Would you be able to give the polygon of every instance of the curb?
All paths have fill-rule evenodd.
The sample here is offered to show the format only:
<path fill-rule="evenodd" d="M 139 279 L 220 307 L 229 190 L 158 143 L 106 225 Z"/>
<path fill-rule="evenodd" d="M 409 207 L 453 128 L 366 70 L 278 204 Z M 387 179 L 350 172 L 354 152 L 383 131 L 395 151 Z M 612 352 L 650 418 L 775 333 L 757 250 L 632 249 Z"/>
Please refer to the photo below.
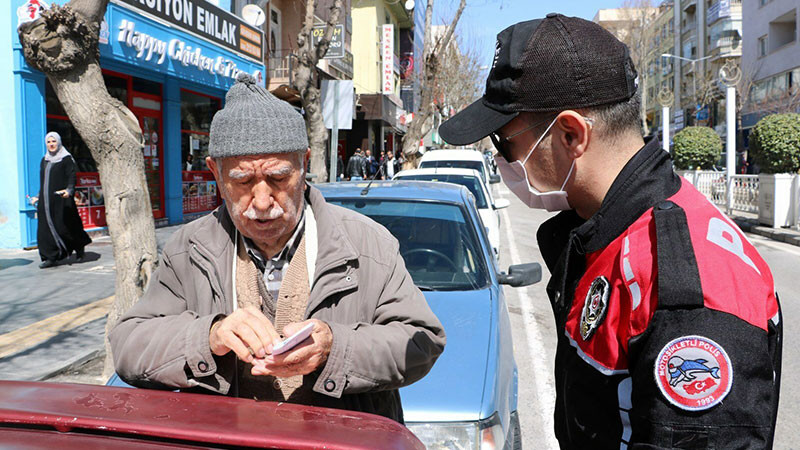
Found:
<path fill-rule="evenodd" d="M 49 379 L 77 369 L 90 361 L 105 354 L 103 347 L 98 349 L 88 349 L 82 353 L 68 360 L 59 367 L 51 369 L 43 374 L 39 374 L 33 377 L 35 381 L 45 381 Z"/>
<path fill-rule="evenodd" d="M 757 221 L 749 219 L 733 218 L 732 219 L 743 232 L 755 234 L 780 242 L 783 242 L 791 245 L 800 246 L 800 232 L 787 230 L 779 228 L 773 228 L 760 225 Z"/>

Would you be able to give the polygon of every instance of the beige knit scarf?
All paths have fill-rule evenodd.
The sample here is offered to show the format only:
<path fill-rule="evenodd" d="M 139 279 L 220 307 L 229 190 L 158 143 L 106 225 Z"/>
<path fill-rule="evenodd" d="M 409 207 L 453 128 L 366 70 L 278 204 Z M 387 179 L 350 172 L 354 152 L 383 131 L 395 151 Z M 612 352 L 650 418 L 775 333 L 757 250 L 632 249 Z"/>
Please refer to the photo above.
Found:
<path fill-rule="evenodd" d="M 244 243 L 240 239 L 237 254 L 236 277 L 237 307 L 242 308 L 253 306 L 262 311 L 273 323 L 277 331 L 282 334 L 284 327 L 290 323 L 303 321 L 310 294 L 310 287 L 306 256 L 306 237 L 304 233 L 297 249 L 290 262 L 280 287 L 277 301 L 271 298 L 263 283 L 262 274 L 247 253 Z M 314 381 L 309 377 L 300 375 L 287 378 L 281 378 L 269 376 L 253 376 L 250 372 L 252 365 L 240 362 L 239 395 L 241 397 L 272 401 L 283 401 L 295 403 L 309 403 L 309 398 L 314 395 L 312 390 Z"/>

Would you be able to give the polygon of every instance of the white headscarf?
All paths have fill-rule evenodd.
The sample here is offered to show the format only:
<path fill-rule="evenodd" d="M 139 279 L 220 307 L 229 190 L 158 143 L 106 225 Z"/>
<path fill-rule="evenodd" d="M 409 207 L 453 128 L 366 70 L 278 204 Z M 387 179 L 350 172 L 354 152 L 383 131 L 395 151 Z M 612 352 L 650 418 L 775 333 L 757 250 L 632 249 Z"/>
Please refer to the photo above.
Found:
<path fill-rule="evenodd" d="M 58 146 L 58 150 L 55 154 L 51 154 L 47 149 L 44 157 L 46 161 L 53 163 L 59 162 L 64 158 L 71 155 L 62 144 L 61 136 L 56 132 L 52 131 L 46 134 L 45 139 L 45 144 L 48 138 L 52 137 L 56 139 Z"/>

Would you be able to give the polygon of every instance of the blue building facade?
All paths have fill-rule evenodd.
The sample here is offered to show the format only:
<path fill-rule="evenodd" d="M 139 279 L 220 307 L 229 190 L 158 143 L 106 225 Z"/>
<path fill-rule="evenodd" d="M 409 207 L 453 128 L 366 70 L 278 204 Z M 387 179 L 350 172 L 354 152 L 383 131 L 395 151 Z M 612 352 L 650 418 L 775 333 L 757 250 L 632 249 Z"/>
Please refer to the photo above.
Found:
<path fill-rule="evenodd" d="M 205 164 L 210 123 L 214 113 L 223 106 L 225 93 L 239 72 L 251 73 L 263 84 L 263 33 L 230 13 L 203 0 L 112 0 L 107 9 L 100 35 L 100 62 L 109 93 L 125 104 L 138 118 L 143 131 L 145 168 L 156 222 L 160 225 L 181 223 L 192 216 L 202 214 L 220 204 L 216 186 Z M 41 0 L 12 0 L 0 18 L 0 83 L 10 88 L 0 90 L 0 138 L 0 160 L 4 161 L 0 183 L 0 249 L 36 246 L 37 221 L 34 207 L 28 204 L 28 196 L 37 196 L 39 187 L 39 163 L 45 152 L 44 135 L 49 131 L 58 131 L 62 136 L 64 144 L 76 160 L 79 173 L 75 199 L 86 228 L 95 229 L 105 227 L 102 188 L 92 156 L 70 122 L 44 75 L 26 64 L 16 29 L 21 22 L 35 18 L 37 7 L 48 6 Z"/>

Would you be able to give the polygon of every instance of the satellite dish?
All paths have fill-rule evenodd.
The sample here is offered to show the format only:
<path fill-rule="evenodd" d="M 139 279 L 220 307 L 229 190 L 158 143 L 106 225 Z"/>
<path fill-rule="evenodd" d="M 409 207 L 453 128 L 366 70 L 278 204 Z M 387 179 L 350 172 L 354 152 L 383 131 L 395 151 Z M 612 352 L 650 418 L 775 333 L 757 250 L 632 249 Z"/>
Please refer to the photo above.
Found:
<path fill-rule="evenodd" d="M 413 0 L 407 0 L 404 5 L 406 10 L 413 10 L 415 6 L 415 1 Z"/>
<path fill-rule="evenodd" d="M 249 24 L 255 27 L 259 27 L 263 25 L 266 19 L 266 16 L 263 10 L 258 6 L 254 4 L 249 4 L 244 6 L 242 10 L 242 16 L 245 21 Z"/>

